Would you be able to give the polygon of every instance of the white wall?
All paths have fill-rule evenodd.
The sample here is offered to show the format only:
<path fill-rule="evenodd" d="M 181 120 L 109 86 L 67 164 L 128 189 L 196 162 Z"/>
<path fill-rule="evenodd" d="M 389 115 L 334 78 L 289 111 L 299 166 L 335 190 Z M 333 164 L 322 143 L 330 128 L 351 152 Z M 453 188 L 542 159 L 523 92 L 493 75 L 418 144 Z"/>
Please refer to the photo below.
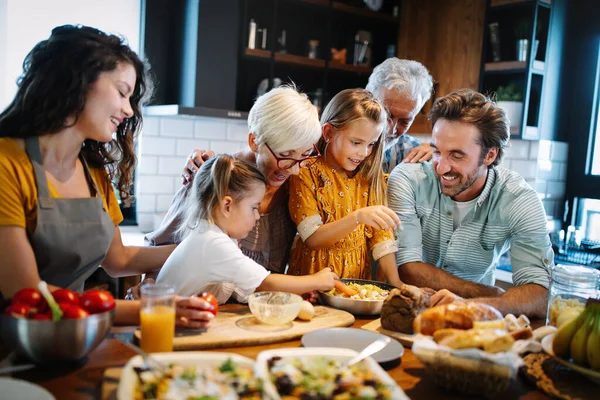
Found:
<path fill-rule="evenodd" d="M 22 63 L 25 57 L 35 44 L 49 36 L 53 27 L 66 24 L 79 24 L 92 26 L 107 32 L 120 34 L 126 38 L 133 50 L 137 52 L 140 46 L 140 0 L 0 0 L 0 110 L 4 109 L 12 99 L 16 90 L 16 80 L 22 71 Z"/>

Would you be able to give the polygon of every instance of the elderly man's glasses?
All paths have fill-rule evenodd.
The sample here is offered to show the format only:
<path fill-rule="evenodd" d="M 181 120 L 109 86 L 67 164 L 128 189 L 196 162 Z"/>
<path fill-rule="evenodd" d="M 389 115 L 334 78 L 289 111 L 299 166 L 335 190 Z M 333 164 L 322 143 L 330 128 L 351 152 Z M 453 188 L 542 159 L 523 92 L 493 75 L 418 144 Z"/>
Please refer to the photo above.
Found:
<path fill-rule="evenodd" d="M 278 168 L 284 170 L 293 168 L 297 163 L 302 167 L 306 167 L 313 163 L 317 158 L 321 156 L 321 155 L 315 144 L 313 146 L 314 152 L 310 156 L 299 159 L 284 157 L 278 157 L 268 144 L 264 144 L 268 149 L 276 160 Z"/>

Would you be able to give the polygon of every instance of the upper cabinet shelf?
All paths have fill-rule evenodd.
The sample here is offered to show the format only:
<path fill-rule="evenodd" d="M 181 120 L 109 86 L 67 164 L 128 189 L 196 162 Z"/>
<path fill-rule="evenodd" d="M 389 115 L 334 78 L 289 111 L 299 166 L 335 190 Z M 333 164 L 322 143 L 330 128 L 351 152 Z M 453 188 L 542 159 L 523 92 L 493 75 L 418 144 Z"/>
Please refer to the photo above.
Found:
<path fill-rule="evenodd" d="M 366 17 L 394 23 L 398 23 L 398 17 L 394 17 L 393 15 L 367 9 L 368 8 L 361 8 L 345 4 L 338 1 L 332 1 L 332 9 L 342 11 L 344 12 L 362 16 L 362 17 Z"/>

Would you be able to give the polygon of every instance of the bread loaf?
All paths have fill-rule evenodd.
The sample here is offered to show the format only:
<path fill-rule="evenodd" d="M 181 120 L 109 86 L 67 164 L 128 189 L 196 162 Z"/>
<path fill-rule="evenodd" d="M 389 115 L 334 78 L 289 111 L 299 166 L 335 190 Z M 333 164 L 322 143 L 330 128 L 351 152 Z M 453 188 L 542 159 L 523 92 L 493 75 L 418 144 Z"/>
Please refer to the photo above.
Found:
<path fill-rule="evenodd" d="M 403 285 L 402 287 L 392 290 L 382 305 L 381 316 L 381 324 L 383 328 L 399 332 L 413 334 L 413 321 L 418 314 L 430 306 L 430 296 L 436 292 L 432 289 L 426 288 L 420 288 L 410 285 Z"/>
<path fill-rule="evenodd" d="M 501 313 L 493 307 L 482 303 L 463 303 L 459 304 L 453 303 L 427 309 L 422 312 L 415 318 L 413 326 L 416 333 L 420 333 L 426 335 L 432 335 L 437 330 L 446 328 L 465 329 L 472 329 L 474 321 L 484 321 L 501 320 L 503 317 Z"/>

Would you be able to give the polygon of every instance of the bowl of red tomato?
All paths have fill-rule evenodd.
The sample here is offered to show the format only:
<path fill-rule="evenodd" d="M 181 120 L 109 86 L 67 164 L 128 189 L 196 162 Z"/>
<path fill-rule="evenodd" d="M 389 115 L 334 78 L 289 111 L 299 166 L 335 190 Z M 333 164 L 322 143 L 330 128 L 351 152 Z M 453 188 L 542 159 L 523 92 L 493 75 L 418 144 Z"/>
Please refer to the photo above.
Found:
<path fill-rule="evenodd" d="M 38 363 L 48 363 L 80 360 L 96 348 L 109 332 L 114 320 L 115 300 L 109 291 L 91 290 L 81 293 L 77 293 L 67 289 L 58 289 L 51 292 L 53 300 L 51 306 L 38 289 L 26 288 L 19 291 L 13 296 L 0 317 L 0 323 L 2 339 L 10 348 Z"/>

